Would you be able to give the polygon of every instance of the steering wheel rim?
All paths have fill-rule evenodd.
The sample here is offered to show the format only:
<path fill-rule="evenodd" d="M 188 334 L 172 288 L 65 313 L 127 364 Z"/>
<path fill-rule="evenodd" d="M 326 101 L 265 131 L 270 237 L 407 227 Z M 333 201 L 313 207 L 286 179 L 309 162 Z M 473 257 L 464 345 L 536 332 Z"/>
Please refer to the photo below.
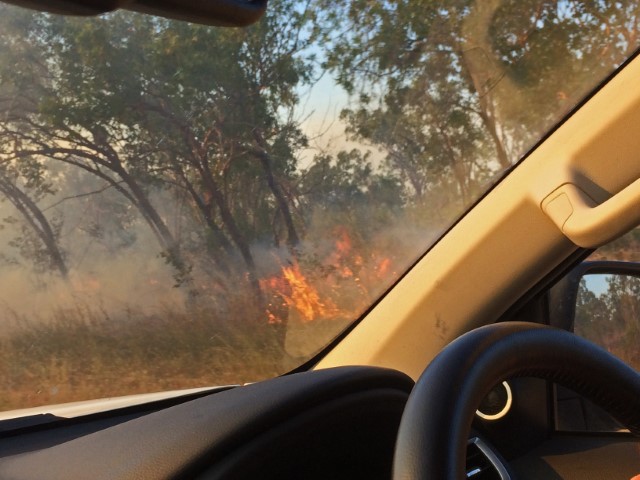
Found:
<path fill-rule="evenodd" d="M 535 377 L 550 380 L 576 391 L 604 409 L 636 435 L 640 435 L 640 375 L 626 364 L 594 344 L 571 333 L 547 326 L 522 322 L 506 322 L 478 328 L 459 337 L 436 356 L 417 381 L 405 408 L 399 429 L 394 458 L 393 480 L 458 480 L 465 477 L 464 471 L 467 440 L 477 406 L 493 386 L 511 377 Z"/>

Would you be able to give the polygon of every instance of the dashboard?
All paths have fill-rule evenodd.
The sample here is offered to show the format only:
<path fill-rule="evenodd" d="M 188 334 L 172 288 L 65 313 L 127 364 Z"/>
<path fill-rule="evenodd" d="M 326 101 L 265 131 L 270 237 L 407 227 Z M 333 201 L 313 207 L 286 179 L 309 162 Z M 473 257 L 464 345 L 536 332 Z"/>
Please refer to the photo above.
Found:
<path fill-rule="evenodd" d="M 167 402 L 74 419 L 53 419 L 31 426 L 27 418 L 0 439 L 0 478 L 26 479 L 153 479 L 176 478 L 223 479 L 275 478 L 336 479 L 387 479 L 391 477 L 395 443 L 402 414 L 414 384 L 410 378 L 397 371 L 373 367 L 341 367 L 289 375 L 260 383 L 215 392 L 196 398 L 177 399 L 178 404 L 167 406 Z M 500 419 L 486 420 L 476 416 L 467 447 L 467 478 L 482 480 L 490 479 L 629 478 L 640 469 L 639 444 L 628 434 L 601 436 L 554 433 L 550 431 L 551 412 L 544 408 L 550 387 L 544 380 L 522 378 L 509 381 L 512 392 L 512 406 Z"/>

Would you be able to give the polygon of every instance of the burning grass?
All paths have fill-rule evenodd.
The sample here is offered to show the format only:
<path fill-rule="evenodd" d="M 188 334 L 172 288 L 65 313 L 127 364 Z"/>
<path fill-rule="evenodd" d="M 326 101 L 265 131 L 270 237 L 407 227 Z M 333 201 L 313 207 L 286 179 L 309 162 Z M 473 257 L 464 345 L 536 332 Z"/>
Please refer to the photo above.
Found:
<path fill-rule="evenodd" d="M 153 298 L 164 298 L 171 306 L 158 309 L 142 302 L 134 309 L 137 289 L 131 294 L 127 303 L 106 300 L 113 291 L 97 281 L 71 283 L 65 295 L 49 295 L 61 302 L 39 309 L 47 314 L 4 312 L 0 351 L 0 411 L 74 401 L 177 389 L 251 382 L 285 373 L 313 356 L 363 312 L 397 275 L 397 259 L 359 246 L 343 228 L 333 231 L 333 241 L 292 255 L 275 256 L 259 283 L 263 299 L 256 300 L 255 293 L 242 278 L 228 279 L 221 289 L 204 278 L 195 298 L 176 300 L 179 290 L 173 288 L 171 295 L 157 294 Z M 134 284 L 149 286 L 143 279 Z"/>

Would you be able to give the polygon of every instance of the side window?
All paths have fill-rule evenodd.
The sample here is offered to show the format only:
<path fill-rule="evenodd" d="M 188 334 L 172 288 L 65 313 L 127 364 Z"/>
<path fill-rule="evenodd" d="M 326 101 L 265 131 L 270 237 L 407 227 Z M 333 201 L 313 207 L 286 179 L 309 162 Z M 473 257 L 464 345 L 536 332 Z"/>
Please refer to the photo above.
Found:
<path fill-rule="evenodd" d="M 636 369 L 640 371 L 640 228 L 636 228 L 622 237 L 596 250 L 587 260 L 591 267 L 584 267 L 580 276 L 575 303 L 575 311 L 573 321 L 573 332 L 601 346 Z"/>
<path fill-rule="evenodd" d="M 637 272 L 621 273 L 586 273 L 580 280 L 577 293 L 574 322 L 574 333 L 599 345 L 618 357 L 637 370 L 640 370 L 640 277 L 633 274 Z"/>
<path fill-rule="evenodd" d="M 600 248 L 550 290 L 549 298 L 550 304 L 550 320 L 552 324 L 568 330 L 602 347 L 640 372 L 640 228 L 636 228 L 624 236 Z M 556 408 L 556 426 L 558 430 L 575 432 L 580 431 L 615 432 L 623 428 L 603 411 L 570 390 L 555 386 Z"/>

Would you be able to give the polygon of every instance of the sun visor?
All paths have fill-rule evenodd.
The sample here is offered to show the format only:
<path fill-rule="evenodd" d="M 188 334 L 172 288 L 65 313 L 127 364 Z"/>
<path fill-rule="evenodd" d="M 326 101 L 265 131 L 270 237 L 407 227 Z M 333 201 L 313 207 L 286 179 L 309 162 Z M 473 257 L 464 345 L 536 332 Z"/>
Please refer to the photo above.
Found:
<path fill-rule="evenodd" d="M 266 10 L 267 0 L 7 0 L 8 3 L 51 13 L 86 16 L 97 15 L 120 9 L 130 10 L 197 23 L 219 26 L 247 26 L 259 20 Z"/>

